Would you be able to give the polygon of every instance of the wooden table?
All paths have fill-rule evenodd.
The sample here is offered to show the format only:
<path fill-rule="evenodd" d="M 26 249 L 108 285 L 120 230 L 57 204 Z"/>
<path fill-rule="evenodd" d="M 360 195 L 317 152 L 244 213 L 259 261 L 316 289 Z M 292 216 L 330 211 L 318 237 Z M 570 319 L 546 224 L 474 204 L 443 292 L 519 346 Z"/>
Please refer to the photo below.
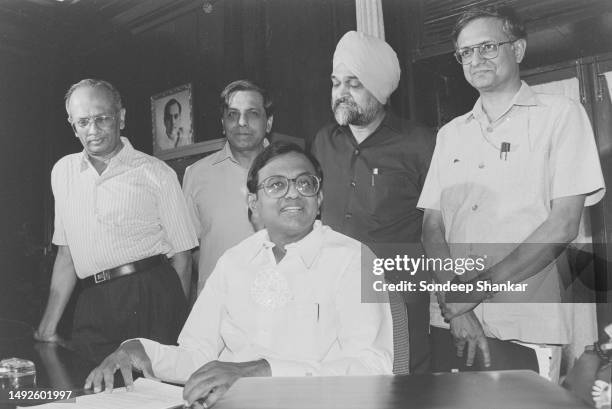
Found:
<path fill-rule="evenodd" d="M 330 377 L 276 378 L 244 378 L 237 381 L 214 409 L 393 409 L 406 408 L 443 409 L 582 409 L 590 408 L 561 387 L 547 381 L 531 371 L 499 371 L 447 374 L 396 376 Z M 71 389 L 78 395 L 85 393 L 82 388 L 85 379 L 94 365 L 70 351 L 56 345 L 33 342 L 32 328 L 0 319 L 0 358 L 16 357 L 32 360 L 37 368 L 37 388 Z M 116 385 L 122 384 L 121 376 L 115 376 Z M 0 408 L 10 408 L 15 406 L 0 403 Z"/>
<path fill-rule="evenodd" d="M 237 381 L 223 398 L 215 405 L 214 409 L 391 409 L 408 408 L 439 409 L 583 409 L 589 407 L 560 386 L 553 384 L 531 371 L 494 371 L 448 374 L 393 376 L 333 377 L 277 378 L 244 378 Z"/>
<path fill-rule="evenodd" d="M 88 374 L 96 366 L 91 362 L 87 361 L 71 351 L 54 344 L 42 343 L 36 343 L 33 339 L 33 329 L 26 324 L 15 321 L 0 319 L 0 359 L 15 357 L 33 361 L 36 367 L 36 388 L 52 388 L 58 390 L 71 390 L 77 395 L 84 395 L 83 384 Z M 6 402 L 6 391 L 0 391 L 0 408 L 11 408 L 16 406 Z"/>

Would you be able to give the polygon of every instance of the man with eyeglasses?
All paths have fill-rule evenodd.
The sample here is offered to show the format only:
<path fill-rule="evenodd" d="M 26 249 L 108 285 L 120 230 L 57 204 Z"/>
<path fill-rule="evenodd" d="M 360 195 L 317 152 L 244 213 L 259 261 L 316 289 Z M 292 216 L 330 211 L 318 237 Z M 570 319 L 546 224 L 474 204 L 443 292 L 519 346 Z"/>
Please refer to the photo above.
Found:
<path fill-rule="evenodd" d="M 605 188 L 591 126 L 582 105 L 562 96 L 535 93 L 520 77 L 520 64 L 526 52 L 526 31 L 511 9 L 472 9 L 460 17 L 453 32 L 457 58 L 466 79 L 480 94 L 472 110 L 448 123 L 439 131 L 430 169 L 418 205 L 425 210 L 423 226 L 423 241 L 428 257 L 443 258 L 449 257 L 478 259 L 486 261 L 484 272 L 477 276 L 437 273 L 439 281 L 471 281 L 491 284 L 485 290 L 463 298 L 442 294 L 434 298 L 431 311 L 432 369 L 439 371 L 455 369 L 532 369 L 552 380 L 558 379 L 561 354 L 560 345 L 571 343 L 572 330 L 568 307 L 559 303 L 561 299 L 559 271 L 568 267 L 563 250 L 577 235 L 583 207 L 597 203 L 604 194 Z M 525 292 L 497 292 L 492 284 L 525 283 Z"/>
<path fill-rule="evenodd" d="M 124 126 L 126 111 L 122 106 L 120 94 L 113 85 L 103 80 L 85 79 L 72 86 L 65 95 L 68 121 L 84 149 L 81 153 L 68 155 L 58 161 L 52 171 L 52 186 L 55 199 L 55 225 L 53 243 L 59 246 L 52 275 L 48 304 L 35 335 L 37 341 L 62 342 L 55 329 L 78 280 L 82 289 L 76 306 L 72 335 L 72 345 L 78 352 L 98 363 L 126 338 L 145 336 L 167 343 L 174 343 L 186 316 L 190 279 L 189 275 L 190 249 L 198 245 L 185 203 L 175 172 L 162 161 L 135 150 L 127 139 L 119 135 Z"/>
<path fill-rule="evenodd" d="M 98 392 L 113 389 L 113 373 L 120 369 L 127 385 L 132 385 L 131 369 L 135 368 L 162 380 L 185 384 L 183 396 L 188 406 L 199 400 L 197 407 L 211 407 L 239 377 L 258 376 L 314 376 L 391 374 L 393 358 L 392 325 L 388 306 L 382 303 L 361 303 L 361 266 L 372 266 L 374 254 L 359 242 L 337 232 L 315 220 L 323 198 L 320 188 L 324 178 L 317 160 L 297 145 L 275 142 L 266 147 L 254 160 L 247 179 L 249 208 L 267 226 L 223 254 L 195 304 L 179 337 L 178 346 L 163 345 L 146 339 L 132 340 L 125 343 L 89 375 L 84 386 Z"/>
<path fill-rule="evenodd" d="M 326 201 L 322 208 L 322 221 L 336 230 L 368 245 L 380 258 L 394 258 L 399 254 L 408 254 L 415 259 L 422 255 L 420 244 L 422 221 L 422 212 L 415 207 L 427 172 L 435 140 L 431 130 L 414 122 L 398 118 L 389 106 L 390 97 L 399 84 L 401 71 L 396 52 L 383 40 L 360 32 L 350 31 L 339 40 L 333 58 L 331 101 L 335 122 L 322 128 L 313 139 L 312 152 L 321 163 L 326 179 L 324 190 Z M 394 311 L 396 350 L 395 373 L 424 373 L 429 371 L 429 299 L 427 293 L 407 292 L 402 295 L 406 303 L 392 303 Z M 412 279 L 416 282 L 427 279 L 428 275 L 419 272 L 414 276 L 399 274 L 387 277 L 391 282 Z"/>

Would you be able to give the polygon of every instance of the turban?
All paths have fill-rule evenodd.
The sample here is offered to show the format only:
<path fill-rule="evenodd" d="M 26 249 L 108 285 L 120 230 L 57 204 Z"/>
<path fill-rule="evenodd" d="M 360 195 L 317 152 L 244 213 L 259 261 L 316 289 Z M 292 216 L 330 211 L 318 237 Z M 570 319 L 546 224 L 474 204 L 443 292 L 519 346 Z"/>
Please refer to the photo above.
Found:
<path fill-rule="evenodd" d="M 383 40 L 360 32 L 349 31 L 338 42 L 333 58 L 333 69 L 342 63 L 357 77 L 368 91 L 382 104 L 386 104 L 389 97 L 398 86 L 401 72 L 397 56 L 393 49 Z"/>

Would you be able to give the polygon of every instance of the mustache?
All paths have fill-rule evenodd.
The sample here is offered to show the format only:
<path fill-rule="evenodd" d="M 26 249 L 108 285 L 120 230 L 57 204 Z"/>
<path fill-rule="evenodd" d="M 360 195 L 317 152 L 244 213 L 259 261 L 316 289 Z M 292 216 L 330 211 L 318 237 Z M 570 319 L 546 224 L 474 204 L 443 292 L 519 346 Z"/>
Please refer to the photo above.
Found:
<path fill-rule="evenodd" d="M 354 100 L 349 96 L 345 96 L 337 99 L 333 102 L 333 110 L 334 110 L 341 104 L 346 104 L 353 108 L 358 108 L 358 107 Z"/>

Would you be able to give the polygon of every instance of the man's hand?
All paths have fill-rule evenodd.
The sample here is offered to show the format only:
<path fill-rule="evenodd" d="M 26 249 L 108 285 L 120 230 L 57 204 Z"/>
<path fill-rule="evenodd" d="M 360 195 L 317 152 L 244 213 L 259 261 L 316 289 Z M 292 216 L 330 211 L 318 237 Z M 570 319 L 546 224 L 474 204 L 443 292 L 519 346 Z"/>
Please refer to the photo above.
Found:
<path fill-rule="evenodd" d="M 183 397 L 187 405 L 193 405 L 194 408 L 210 408 L 240 377 L 263 376 L 271 376 L 271 370 L 267 360 L 262 360 L 240 363 L 235 363 L 216 361 L 209 362 L 193 373 L 185 385 L 183 392 Z"/>
<path fill-rule="evenodd" d="M 466 344 L 468 348 L 467 354 L 466 365 L 470 368 L 473 364 L 477 348 L 481 351 L 483 359 L 484 366 L 489 367 L 491 363 L 488 343 L 481 325 L 473 311 L 469 311 L 450 320 L 450 327 L 451 333 L 455 342 L 457 357 L 463 357 Z"/>
<path fill-rule="evenodd" d="M 446 321 L 448 321 L 458 316 L 466 313 L 473 310 L 479 303 L 462 303 L 448 302 L 448 293 L 440 292 L 435 292 L 436 297 L 442 313 Z"/>
<path fill-rule="evenodd" d="M 114 374 L 117 370 L 121 371 L 127 391 L 133 389 L 132 369 L 142 371 L 147 378 L 155 378 L 152 369 L 151 362 L 139 340 L 132 340 L 122 345 L 114 352 L 104 359 L 102 363 L 90 373 L 85 382 L 84 388 L 88 389 L 93 387 L 95 393 L 102 392 L 103 382 L 105 387 L 105 392 L 112 392 L 114 380 Z"/>

